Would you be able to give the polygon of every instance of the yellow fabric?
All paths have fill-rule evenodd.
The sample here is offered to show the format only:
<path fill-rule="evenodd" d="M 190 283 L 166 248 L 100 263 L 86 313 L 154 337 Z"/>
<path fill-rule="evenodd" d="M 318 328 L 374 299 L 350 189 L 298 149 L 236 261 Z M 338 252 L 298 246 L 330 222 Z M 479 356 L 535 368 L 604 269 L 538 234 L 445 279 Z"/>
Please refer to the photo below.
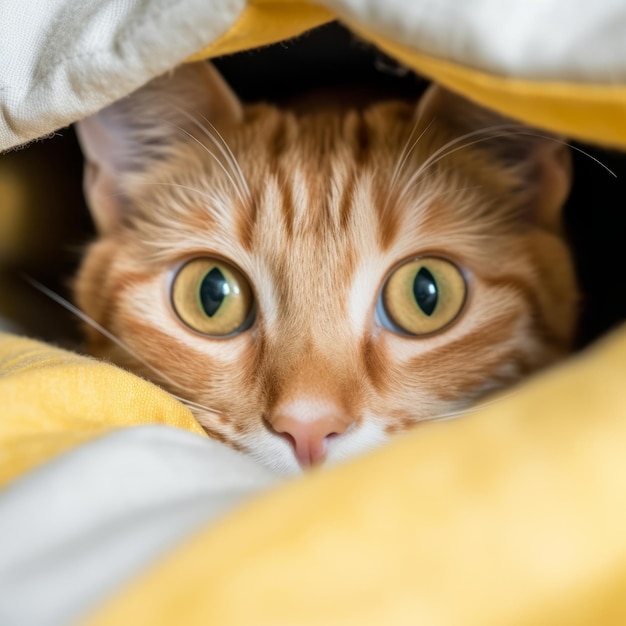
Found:
<path fill-rule="evenodd" d="M 301 0 L 249 0 L 248 4 L 237 21 L 229 31 L 194 55 L 188 61 L 192 61 L 219 56 L 266 45 L 297 36 L 335 18 L 332 12 L 326 9 Z"/>
<path fill-rule="evenodd" d="M 389 54 L 424 76 L 437 82 L 481 104 L 535 126 L 548 129 L 582 141 L 602 144 L 607 147 L 626 148 L 626 85 L 579 84 L 575 83 L 524 80 L 513 77 L 497 76 L 428 56 L 380 37 L 370 32 L 362 31 L 360 35 L 374 43 Z M 351 26 L 356 33 L 360 28 Z"/>
<path fill-rule="evenodd" d="M 258 501 L 194 537 L 100 610 L 88 624 L 94 626 L 141 625 L 300 626 L 529 625 L 626 625 L 626 404 L 623 393 L 626 376 L 626 327 L 589 353 L 537 379 L 472 417 L 418 428 L 411 435 L 352 464 L 311 475 Z"/>
<path fill-rule="evenodd" d="M 188 409 L 157 387 L 121 369 L 28 339 L 0 332 L 0 486 L 16 476 L 66 450 L 119 427 L 151 423 L 174 426 L 201 434 L 205 433 L 194 419 Z"/>
<path fill-rule="evenodd" d="M 626 148 L 626 85 L 585 84 L 581 83 L 525 80 L 506 76 L 498 76 L 429 56 L 409 47 L 401 45 L 352 23 L 347 23 L 351 29 L 420 74 L 444 85 L 477 102 L 532 125 L 561 133 L 569 137 L 610 147 Z M 233 53 L 291 38 L 337 17 L 331 11 L 302 0 L 251 0 L 235 24 L 226 34 L 191 57 L 190 61 Z"/>

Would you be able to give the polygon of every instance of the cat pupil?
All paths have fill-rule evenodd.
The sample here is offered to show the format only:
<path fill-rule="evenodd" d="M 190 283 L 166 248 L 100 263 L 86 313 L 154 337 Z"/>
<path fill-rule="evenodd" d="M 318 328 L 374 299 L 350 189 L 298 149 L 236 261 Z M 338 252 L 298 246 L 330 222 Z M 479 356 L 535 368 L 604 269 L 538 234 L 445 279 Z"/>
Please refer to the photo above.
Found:
<path fill-rule="evenodd" d="M 220 307 L 225 297 L 229 295 L 231 291 L 230 286 L 223 274 L 217 267 L 213 267 L 205 276 L 200 286 L 200 302 L 205 312 L 209 317 L 213 317 Z"/>
<path fill-rule="evenodd" d="M 418 272 L 415 278 L 413 286 L 413 293 L 416 301 L 421 310 L 428 316 L 432 315 L 437 305 L 438 299 L 438 290 L 436 281 L 430 271 L 423 267 Z"/>

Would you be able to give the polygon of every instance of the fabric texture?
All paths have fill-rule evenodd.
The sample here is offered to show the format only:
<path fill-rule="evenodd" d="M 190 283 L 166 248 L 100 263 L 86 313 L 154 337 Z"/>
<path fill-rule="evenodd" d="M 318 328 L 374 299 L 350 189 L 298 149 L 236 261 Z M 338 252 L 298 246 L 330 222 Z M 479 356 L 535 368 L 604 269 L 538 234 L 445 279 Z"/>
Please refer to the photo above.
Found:
<path fill-rule="evenodd" d="M 228 29 L 244 7 L 245 0 L 187 0 L 175 3 L 165 0 L 47 0 L 43 2 L 24 2 L 20 0 L 1 0 L 0 5 L 0 86 L 1 115 L 0 122 L 0 151 L 50 133 L 90 114 L 136 89 L 153 77 L 175 66 Z"/>
<path fill-rule="evenodd" d="M 344 466 L 315 473 L 271 493 L 193 537 L 106 605 L 87 623 L 93 626 L 128 624 L 172 625 L 311 626 L 518 625 L 616 626 L 626 623 L 626 500 L 626 404 L 623 399 L 626 376 L 626 328 L 584 356 L 523 386 L 487 409 L 455 421 L 422 426 L 407 437 Z"/>
<path fill-rule="evenodd" d="M 188 409 L 156 386 L 119 368 L 35 341 L 0 332 L 0 486 L 39 464 L 73 447 L 124 426 L 134 426 L 142 424 L 161 424 L 184 429 L 203 436 L 204 432 L 192 416 Z"/>
<path fill-rule="evenodd" d="M 626 146 L 626 36 L 626 6 L 619 0 L 604 0 L 593 4 L 563 0 L 525 1 L 471 0 L 460 5 L 456 0 L 417 0 L 407 4 L 402 0 L 321 0 L 315 3 L 297 0 L 185 0 L 173 4 L 164 0 L 85 0 L 50 0 L 44 4 L 2 0 L 0 12 L 11 19 L 0 20 L 0 151 L 53 132 L 124 96 L 189 57 L 216 56 L 295 36 L 335 16 L 416 70 L 481 103 L 532 124 L 605 145 Z"/>
<path fill-rule="evenodd" d="M 276 481 L 276 477 L 250 459 L 216 442 L 189 432 L 164 426 L 147 425 L 117 430 L 59 456 L 49 463 L 13 482 L 0 499 L 0 624 L 15 626 L 66 626 L 80 618 L 97 602 L 101 602 L 191 533 L 204 527 L 244 498 L 249 497 Z"/>

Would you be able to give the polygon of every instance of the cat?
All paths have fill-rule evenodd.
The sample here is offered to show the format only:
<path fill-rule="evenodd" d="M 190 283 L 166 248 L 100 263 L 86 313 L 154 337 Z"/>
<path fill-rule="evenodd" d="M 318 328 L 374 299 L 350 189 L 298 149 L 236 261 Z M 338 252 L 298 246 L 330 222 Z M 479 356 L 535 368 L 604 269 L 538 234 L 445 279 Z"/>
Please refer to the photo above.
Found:
<path fill-rule="evenodd" d="M 85 192 L 99 235 L 87 250 L 74 284 L 78 306 L 106 332 L 87 326 L 88 350 L 154 381 L 185 401 L 209 435 L 285 474 L 351 457 L 421 423 L 460 413 L 489 392 L 506 387 L 567 354 L 576 324 L 578 295 L 571 257 L 561 227 L 561 213 L 572 179 L 569 150 L 563 141 L 503 118 L 433 84 L 417 103 L 387 101 L 359 109 L 297 113 L 264 104 L 243 106 L 211 63 L 187 63 L 77 125 L 86 162 Z"/>

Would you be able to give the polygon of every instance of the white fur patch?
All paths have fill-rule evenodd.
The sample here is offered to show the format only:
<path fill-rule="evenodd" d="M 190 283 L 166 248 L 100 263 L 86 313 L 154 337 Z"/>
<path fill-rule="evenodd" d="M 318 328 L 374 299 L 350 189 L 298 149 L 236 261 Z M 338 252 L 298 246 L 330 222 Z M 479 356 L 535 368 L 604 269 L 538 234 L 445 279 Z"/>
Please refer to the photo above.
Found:
<path fill-rule="evenodd" d="M 377 447 L 388 441 L 389 437 L 384 431 L 379 422 L 366 419 L 361 426 L 348 429 L 345 433 L 329 441 L 328 446 L 326 463 L 333 464 L 353 457 L 366 451 Z"/>
<path fill-rule="evenodd" d="M 347 308 L 351 330 L 360 335 L 370 326 L 371 321 L 378 297 L 384 275 L 380 270 L 385 268 L 385 260 L 379 257 L 363 260 L 355 272 L 347 298 Z"/>
<path fill-rule="evenodd" d="M 287 415 L 291 418 L 301 423 L 306 424 L 314 422 L 318 420 L 333 416 L 338 410 L 336 404 L 314 397 L 301 396 L 293 401 L 281 404 L 278 410 L 281 414 Z"/>

